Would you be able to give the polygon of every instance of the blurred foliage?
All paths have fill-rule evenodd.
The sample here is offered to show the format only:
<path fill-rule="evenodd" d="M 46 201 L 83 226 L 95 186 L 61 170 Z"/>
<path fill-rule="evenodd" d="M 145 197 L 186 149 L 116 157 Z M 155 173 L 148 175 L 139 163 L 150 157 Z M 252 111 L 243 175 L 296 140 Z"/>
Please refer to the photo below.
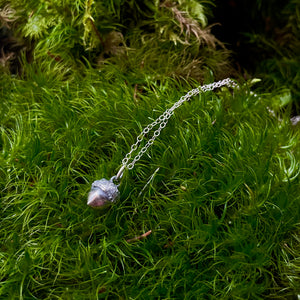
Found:
<path fill-rule="evenodd" d="M 229 63 L 229 51 L 225 49 L 224 45 L 211 34 L 211 26 L 207 25 L 206 13 L 208 13 L 213 2 L 188 0 L 174 2 L 168 1 L 96 1 L 92 0 L 62 1 L 50 1 L 46 0 L 32 1 L 23 1 L 0 1 L 0 5 L 4 7 L 1 11 L 2 34 L 3 46 L 3 59 L 11 54 L 15 57 L 14 50 L 9 45 L 9 39 L 17 39 L 27 52 L 27 60 L 38 63 L 42 60 L 54 60 L 63 65 L 67 74 L 70 69 L 81 69 L 82 63 L 90 64 L 96 68 L 104 68 L 108 61 L 118 65 L 125 72 L 137 72 L 141 68 L 149 69 L 152 76 L 160 77 L 164 75 L 185 79 L 192 78 L 201 81 L 211 70 L 216 78 L 221 78 L 230 75 L 234 72 Z M 7 66 L 9 58 L 3 66 Z M 169 64 L 161 62 L 169 60 Z"/>
<path fill-rule="evenodd" d="M 236 66 L 245 77 L 252 76 L 262 78 L 261 86 L 263 90 L 274 91 L 285 88 L 290 90 L 293 100 L 294 110 L 293 114 L 300 113 L 300 67 L 300 0 L 294 0 L 285 1 L 275 0 L 268 1 L 256 0 L 257 1 L 245 0 L 241 1 L 235 0 L 216 1 L 215 16 L 215 21 L 219 21 L 224 26 L 215 28 L 214 33 L 224 42 L 229 43 L 228 47 L 234 52 L 234 57 L 236 61 Z"/>
<path fill-rule="evenodd" d="M 278 1 L 272 1 L 275 3 L 269 3 L 267 7 L 262 11 L 265 16 L 265 29 L 257 32 L 250 32 L 247 36 L 251 45 L 257 45 L 258 49 L 256 52 L 261 54 L 263 59 L 257 62 L 257 68 L 256 73 L 265 80 L 263 82 L 268 88 L 285 86 L 290 89 L 299 113 L 300 113 L 300 63 L 300 0 L 293 0 L 279 4 Z M 277 7 L 280 9 L 273 9 Z"/>

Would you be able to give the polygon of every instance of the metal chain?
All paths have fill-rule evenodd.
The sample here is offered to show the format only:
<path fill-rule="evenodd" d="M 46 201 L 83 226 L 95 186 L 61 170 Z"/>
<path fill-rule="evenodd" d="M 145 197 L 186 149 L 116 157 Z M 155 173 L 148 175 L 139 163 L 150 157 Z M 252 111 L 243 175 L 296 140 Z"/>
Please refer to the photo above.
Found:
<path fill-rule="evenodd" d="M 122 177 L 123 172 L 125 168 L 129 169 L 133 169 L 135 164 L 142 156 L 154 142 L 156 138 L 160 135 L 162 129 L 165 128 L 169 119 L 173 114 L 175 109 L 181 106 L 184 102 L 188 101 L 191 97 L 203 92 L 211 91 L 222 86 L 237 87 L 237 85 L 234 81 L 228 78 L 216 82 L 198 87 L 190 91 L 185 95 L 180 98 L 172 107 L 168 109 L 163 113 L 154 121 L 150 124 L 146 126 L 138 136 L 135 143 L 131 147 L 130 151 L 126 155 L 122 161 L 122 166 L 115 178 L 117 180 Z M 129 162 L 132 156 L 132 153 L 138 149 L 139 145 L 143 140 L 146 134 L 147 134 L 157 125 L 159 125 L 158 129 L 154 131 L 152 136 L 136 155 L 131 162 Z"/>

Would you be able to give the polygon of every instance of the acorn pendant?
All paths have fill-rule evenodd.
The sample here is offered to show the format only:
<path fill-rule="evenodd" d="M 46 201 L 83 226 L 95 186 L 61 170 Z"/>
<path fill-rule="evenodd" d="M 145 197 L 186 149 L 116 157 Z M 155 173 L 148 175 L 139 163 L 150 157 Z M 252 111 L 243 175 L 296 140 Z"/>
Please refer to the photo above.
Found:
<path fill-rule="evenodd" d="M 108 205 L 109 204 L 113 203 L 119 199 L 120 195 L 118 188 L 118 184 L 117 186 L 113 181 L 115 178 L 115 176 L 109 180 L 105 179 L 97 180 L 92 183 L 92 186 L 88 196 L 87 206 L 88 205 L 94 208 L 102 208 Z"/>

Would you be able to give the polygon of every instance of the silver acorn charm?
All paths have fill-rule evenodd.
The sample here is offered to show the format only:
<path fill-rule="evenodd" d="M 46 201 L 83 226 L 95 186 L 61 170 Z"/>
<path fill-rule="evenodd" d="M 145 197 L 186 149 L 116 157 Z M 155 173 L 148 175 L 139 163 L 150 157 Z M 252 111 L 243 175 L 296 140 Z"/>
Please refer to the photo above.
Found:
<path fill-rule="evenodd" d="M 120 196 L 119 190 L 118 189 L 118 185 L 117 185 L 112 181 L 115 180 L 115 176 L 109 180 L 105 179 L 97 180 L 92 183 L 92 186 L 88 196 L 87 206 L 88 205 L 94 208 L 101 208 L 106 206 L 117 201 Z"/>

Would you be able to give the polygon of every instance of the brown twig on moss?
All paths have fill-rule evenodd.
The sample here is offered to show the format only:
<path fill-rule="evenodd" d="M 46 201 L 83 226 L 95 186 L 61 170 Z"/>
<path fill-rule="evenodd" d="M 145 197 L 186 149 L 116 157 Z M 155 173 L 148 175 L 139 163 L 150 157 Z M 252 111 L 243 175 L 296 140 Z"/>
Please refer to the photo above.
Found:
<path fill-rule="evenodd" d="M 10 29 L 9 23 L 11 23 L 18 19 L 18 16 L 15 16 L 15 10 L 13 9 L 8 5 L 7 5 L 2 9 L 0 9 L 0 24 L 3 26 L 5 26 Z"/>
<path fill-rule="evenodd" d="M 145 233 L 139 236 L 137 236 L 133 238 L 126 240 L 127 243 L 129 243 L 137 241 L 142 239 L 146 237 L 152 233 L 152 230 L 150 230 Z"/>
<path fill-rule="evenodd" d="M 175 20 L 179 23 L 180 31 L 181 36 L 185 31 L 185 39 L 184 43 L 189 44 L 189 39 L 193 34 L 199 43 L 200 44 L 205 43 L 209 47 L 215 49 L 217 45 L 222 46 L 220 47 L 225 48 L 223 43 L 216 38 L 211 32 L 211 28 L 217 24 L 210 25 L 203 29 L 201 27 L 199 23 L 193 18 L 189 16 L 188 12 L 180 10 L 177 5 L 167 0 L 161 4 L 161 7 L 165 7 L 171 11 Z"/>
<path fill-rule="evenodd" d="M 102 37 L 94 22 L 90 17 L 89 20 L 95 33 L 99 40 L 102 46 L 104 47 L 104 42 Z"/>

